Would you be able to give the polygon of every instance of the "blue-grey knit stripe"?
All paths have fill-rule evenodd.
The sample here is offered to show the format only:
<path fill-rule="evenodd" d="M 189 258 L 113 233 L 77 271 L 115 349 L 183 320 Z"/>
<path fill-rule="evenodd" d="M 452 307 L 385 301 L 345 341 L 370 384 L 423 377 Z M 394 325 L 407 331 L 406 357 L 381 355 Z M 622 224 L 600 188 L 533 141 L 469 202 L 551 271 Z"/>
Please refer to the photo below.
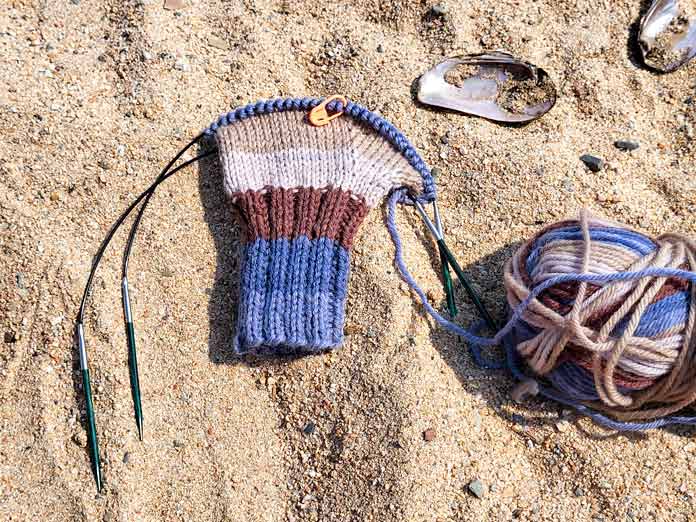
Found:
<path fill-rule="evenodd" d="M 301 236 L 295 239 L 255 240 L 244 247 L 244 262 L 241 275 L 240 306 L 235 347 L 238 353 L 247 353 L 263 347 L 282 346 L 316 350 L 339 346 L 343 340 L 343 321 L 348 279 L 349 252 L 337 242 L 327 238 L 311 239 Z"/>

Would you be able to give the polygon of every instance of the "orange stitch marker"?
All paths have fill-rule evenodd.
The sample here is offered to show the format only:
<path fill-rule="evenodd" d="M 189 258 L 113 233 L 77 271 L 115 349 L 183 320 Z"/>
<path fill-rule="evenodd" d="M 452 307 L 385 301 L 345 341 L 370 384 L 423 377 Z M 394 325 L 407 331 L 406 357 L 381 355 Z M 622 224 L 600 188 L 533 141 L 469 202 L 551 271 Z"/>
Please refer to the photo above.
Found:
<path fill-rule="evenodd" d="M 326 107 L 329 103 L 335 100 L 341 101 L 345 108 L 347 105 L 347 99 L 341 95 L 332 95 L 327 98 L 320 104 L 310 111 L 309 115 L 308 115 L 310 123 L 315 126 L 322 126 L 326 125 L 343 114 L 343 111 L 339 111 L 333 114 L 329 114 Z"/>

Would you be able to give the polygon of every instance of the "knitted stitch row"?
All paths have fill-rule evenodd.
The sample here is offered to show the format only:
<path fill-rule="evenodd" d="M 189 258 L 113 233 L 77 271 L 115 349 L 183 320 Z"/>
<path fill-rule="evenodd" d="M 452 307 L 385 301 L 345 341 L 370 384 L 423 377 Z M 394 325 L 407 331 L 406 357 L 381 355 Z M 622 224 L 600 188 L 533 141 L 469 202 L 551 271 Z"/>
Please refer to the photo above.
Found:
<path fill-rule="evenodd" d="M 328 110 L 344 109 L 349 117 L 342 117 L 323 127 L 312 126 L 307 120 L 307 110 L 321 101 L 307 98 L 301 100 L 279 100 L 253 104 L 224 115 L 205 132 L 215 134 L 223 173 L 224 189 L 238 210 L 245 234 L 235 348 L 240 353 L 274 351 L 316 351 L 339 346 L 343 340 L 343 327 L 352 241 L 364 217 L 390 190 L 403 187 L 427 200 L 434 198 L 434 185 L 428 170 L 406 139 L 385 120 L 350 102 L 345 108 L 331 103 Z"/>

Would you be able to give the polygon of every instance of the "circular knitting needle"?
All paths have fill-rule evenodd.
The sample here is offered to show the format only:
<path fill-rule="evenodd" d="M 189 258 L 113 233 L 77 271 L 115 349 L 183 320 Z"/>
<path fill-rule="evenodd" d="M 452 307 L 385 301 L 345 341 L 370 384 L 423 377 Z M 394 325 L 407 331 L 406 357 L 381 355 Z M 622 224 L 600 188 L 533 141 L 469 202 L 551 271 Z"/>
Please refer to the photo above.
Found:
<path fill-rule="evenodd" d="M 458 313 L 454 297 L 454 290 L 453 283 L 445 250 L 444 241 L 444 236 L 439 208 L 436 201 L 434 201 L 433 205 L 435 224 L 436 229 L 440 235 L 441 239 L 437 239 L 438 250 L 440 255 L 441 269 L 446 296 L 448 311 L 453 319 Z"/>
<path fill-rule="evenodd" d="M 488 326 L 494 331 L 498 330 L 497 324 L 485 307 L 479 296 L 470 283 L 464 272 L 449 249 L 444 240 L 441 230 L 430 219 L 419 201 L 414 200 L 414 204 L 426 225 L 437 242 L 439 247 L 447 262 L 451 266 L 469 297 Z"/>
<path fill-rule="evenodd" d="M 98 492 L 102 490 L 102 479 L 96 425 L 87 356 L 85 347 L 84 326 L 84 318 L 87 301 L 93 284 L 96 271 L 105 251 L 116 232 L 130 214 L 147 195 L 154 191 L 158 185 L 168 178 L 189 165 L 216 153 L 218 149 L 214 149 L 188 160 L 159 178 L 154 182 L 142 193 L 134 201 L 119 217 L 113 225 L 105 238 L 100 245 L 94 258 L 83 294 L 76 322 L 76 336 L 80 358 L 80 362 L 87 413 L 87 426 L 90 452 L 94 476 Z"/>
<path fill-rule="evenodd" d="M 153 188 L 147 195 L 141 205 L 131 227 L 123 256 L 122 269 L 122 304 L 128 348 L 128 355 L 129 375 L 135 418 L 140 440 L 143 441 L 143 419 L 140 387 L 135 334 L 130 303 L 128 279 L 128 264 L 136 234 L 145 211 L 155 191 Z M 165 177 L 176 161 L 189 149 L 205 135 L 200 134 L 175 155 L 173 159 L 166 165 L 155 181 L 161 181 Z"/>

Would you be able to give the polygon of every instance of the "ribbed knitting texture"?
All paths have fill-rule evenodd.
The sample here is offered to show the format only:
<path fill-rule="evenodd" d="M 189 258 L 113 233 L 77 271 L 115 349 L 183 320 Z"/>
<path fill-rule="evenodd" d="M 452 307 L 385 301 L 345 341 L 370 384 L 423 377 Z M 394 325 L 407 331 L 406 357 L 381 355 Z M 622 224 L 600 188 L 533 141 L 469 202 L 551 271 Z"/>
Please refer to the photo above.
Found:
<path fill-rule="evenodd" d="M 360 224 L 368 212 L 392 189 L 405 186 L 418 194 L 423 188 L 423 178 L 399 149 L 372 128 L 352 118 L 342 117 L 323 127 L 316 127 L 308 123 L 305 110 L 265 113 L 218 127 L 215 132 L 224 179 L 224 188 L 238 210 L 245 235 L 241 273 L 239 311 L 234 345 L 237 353 L 316 351 L 336 347 L 342 343 L 350 259 L 349 251 Z"/>

